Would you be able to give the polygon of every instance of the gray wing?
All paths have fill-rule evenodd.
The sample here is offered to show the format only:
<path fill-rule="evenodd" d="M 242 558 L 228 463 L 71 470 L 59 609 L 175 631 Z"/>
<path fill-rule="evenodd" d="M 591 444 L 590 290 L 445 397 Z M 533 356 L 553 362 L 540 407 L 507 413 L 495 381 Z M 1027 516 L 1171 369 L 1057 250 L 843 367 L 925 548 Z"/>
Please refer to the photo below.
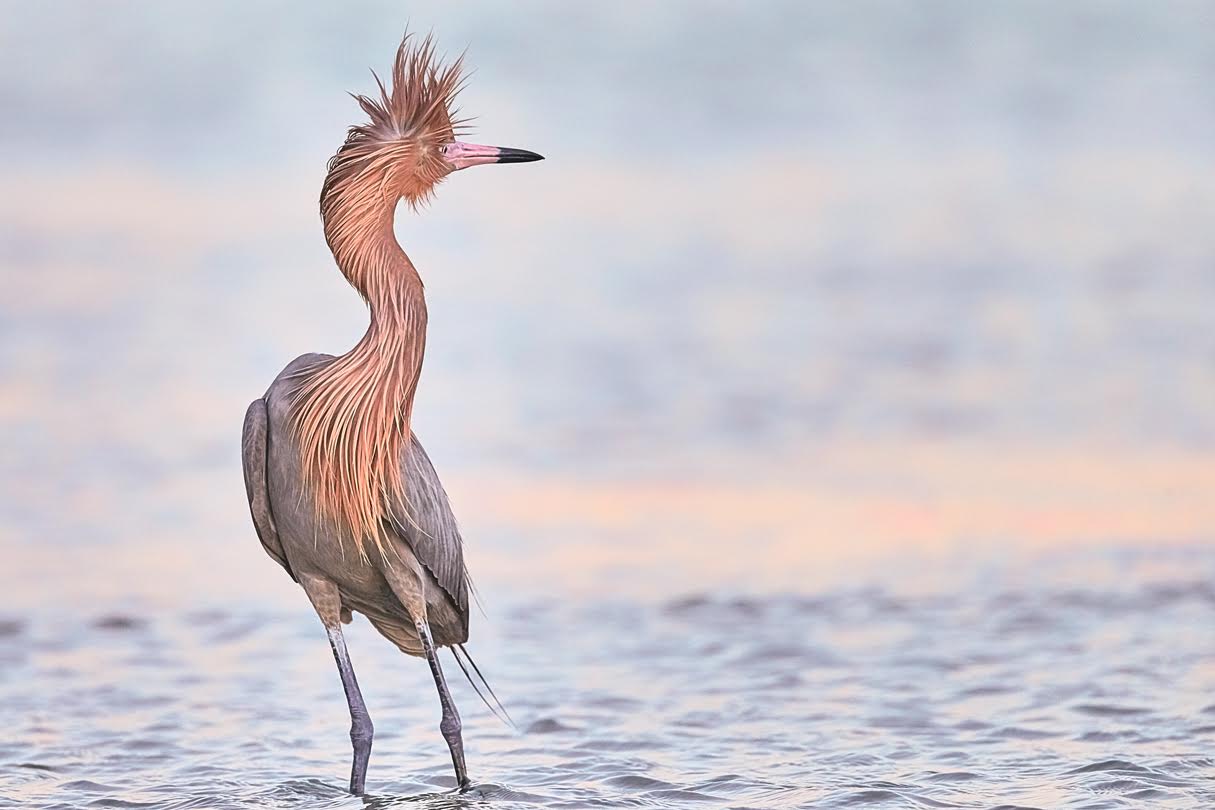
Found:
<path fill-rule="evenodd" d="M 410 444 L 402 459 L 407 505 L 394 509 L 390 521 L 392 529 L 408 543 L 416 558 L 430 573 L 458 610 L 466 627 L 468 614 L 468 577 L 463 558 L 462 539 L 444 489 L 418 438 L 411 431 Z"/>
<path fill-rule="evenodd" d="M 267 450 L 268 416 L 265 400 L 257 399 L 249 406 L 245 417 L 242 436 L 242 455 L 245 485 L 251 514 L 256 531 L 266 552 L 281 565 L 294 580 L 298 581 L 290 567 L 281 544 L 270 506 L 267 483 Z"/>

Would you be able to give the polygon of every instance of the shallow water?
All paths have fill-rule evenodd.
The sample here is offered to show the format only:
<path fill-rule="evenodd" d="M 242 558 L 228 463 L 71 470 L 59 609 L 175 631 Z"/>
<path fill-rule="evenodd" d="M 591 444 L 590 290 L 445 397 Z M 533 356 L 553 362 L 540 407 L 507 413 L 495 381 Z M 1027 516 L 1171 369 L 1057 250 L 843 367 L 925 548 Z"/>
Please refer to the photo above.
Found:
<path fill-rule="evenodd" d="M 1202 808 L 1215 801 L 1215 587 L 1215 555 L 1201 552 L 1173 556 L 1150 577 L 1069 582 L 1045 573 L 1037 586 L 987 576 L 958 591 L 900 596 L 898 586 L 839 589 L 810 596 L 691 595 L 658 602 L 586 601 L 503 607 L 475 626 L 473 648 L 517 721 L 517 733 L 494 720 L 462 683 L 456 685 L 476 789 L 466 797 L 451 796 L 450 763 L 437 730 L 437 705 L 422 662 L 396 655 L 358 619 L 350 630 L 352 653 L 377 729 L 366 802 L 343 795 L 349 753 L 344 702 L 324 637 L 300 596 L 299 610 L 241 613 L 218 610 L 143 617 L 99 611 L 89 616 L 7 616 L 0 628 L 0 705 L 7 729 L 0 747 L 0 796 L 50 807 L 358 807 L 407 803 L 433 807 L 881 807 Z M 1115 559 L 1114 569 L 1130 574 L 1143 560 Z"/>

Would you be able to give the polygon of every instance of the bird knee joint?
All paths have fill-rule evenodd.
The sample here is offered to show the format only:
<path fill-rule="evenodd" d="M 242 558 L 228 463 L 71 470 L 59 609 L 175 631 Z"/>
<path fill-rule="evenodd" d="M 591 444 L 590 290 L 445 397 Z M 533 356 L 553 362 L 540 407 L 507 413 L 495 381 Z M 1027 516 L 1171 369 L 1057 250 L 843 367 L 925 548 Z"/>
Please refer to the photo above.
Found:
<path fill-rule="evenodd" d="M 357 744 L 364 743 L 371 743 L 374 735 L 374 728 L 372 722 L 368 719 L 360 721 L 356 720 L 352 725 L 350 731 L 350 737 L 353 743 Z"/>
<path fill-rule="evenodd" d="M 441 732 L 446 736 L 460 733 L 462 729 L 461 721 L 458 715 L 447 715 L 442 718 L 440 725 Z"/>

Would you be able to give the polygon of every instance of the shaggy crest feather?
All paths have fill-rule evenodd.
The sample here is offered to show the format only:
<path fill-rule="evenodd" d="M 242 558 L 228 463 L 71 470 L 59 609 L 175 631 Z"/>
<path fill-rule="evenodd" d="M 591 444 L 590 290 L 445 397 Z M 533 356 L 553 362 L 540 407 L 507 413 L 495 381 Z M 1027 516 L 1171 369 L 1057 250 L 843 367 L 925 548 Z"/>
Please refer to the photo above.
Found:
<path fill-rule="evenodd" d="M 383 530 L 391 515 L 411 521 L 401 477 L 401 456 L 408 443 L 413 400 L 424 354 L 427 315 L 421 279 L 394 237 L 393 222 L 396 203 L 403 198 L 416 208 L 452 168 L 441 158 L 440 148 L 452 140 L 465 121 L 453 118 L 452 102 L 462 87 L 462 57 L 446 67 L 439 64 L 430 35 L 419 41 L 407 34 L 396 53 L 389 92 L 376 75 L 379 97 L 353 96 L 371 121 L 350 128 L 345 142 L 330 162 L 319 201 L 326 239 L 342 272 L 367 302 L 372 317 L 368 331 L 349 353 L 302 371 L 292 401 L 292 426 L 302 454 L 302 469 L 320 516 L 352 536 L 359 556 L 368 557 L 368 543 L 386 557 Z"/>

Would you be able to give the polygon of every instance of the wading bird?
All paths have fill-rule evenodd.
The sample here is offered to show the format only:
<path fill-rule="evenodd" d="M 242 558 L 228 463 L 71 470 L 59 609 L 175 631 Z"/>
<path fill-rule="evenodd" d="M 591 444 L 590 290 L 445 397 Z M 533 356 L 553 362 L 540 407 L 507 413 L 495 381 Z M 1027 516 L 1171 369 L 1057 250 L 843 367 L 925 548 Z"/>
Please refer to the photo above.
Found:
<path fill-rule="evenodd" d="M 339 269 L 370 307 L 370 327 L 354 348 L 340 356 L 306 354 L 291 362 L 246 412 L 242 442 L 245 482 L 254 525 L 265 551 L 303 588 L 326 629 L 349 706 L 353 752 L 350 792 L 362 795 L 374 731 L 348 655 L 341 627 L 357 611 L 405 654 L 426 658 L 439 694 L 442 734 L 450 750 L 458 788 L 468 788 L 460 720 L 437 656 L 437 647 L 449 647 L 471 684 L 488 686 L 464 649 L 469 627 L 469 588 L 460 535 L 444 489 L 411 426 L 411 411 L 423 358 L 427 320 L 422 280 L 393 234 L 394 212 L 401 199 L 416 209 L 449 173 L 475 165 L 537 161 L 542 156 L 525 150 L 474 145 L 455 140 L 465 127 L 451 106 L 462 85 L 461 60 L 442 66 L 430 37 L 420 41 L 406 36 L 396 54 L 389 91 L 377 76 L 378 98 L 354 96 L 370 122 L 353 128 L 329 164 L 319 200 L 324 233 Z"/>

